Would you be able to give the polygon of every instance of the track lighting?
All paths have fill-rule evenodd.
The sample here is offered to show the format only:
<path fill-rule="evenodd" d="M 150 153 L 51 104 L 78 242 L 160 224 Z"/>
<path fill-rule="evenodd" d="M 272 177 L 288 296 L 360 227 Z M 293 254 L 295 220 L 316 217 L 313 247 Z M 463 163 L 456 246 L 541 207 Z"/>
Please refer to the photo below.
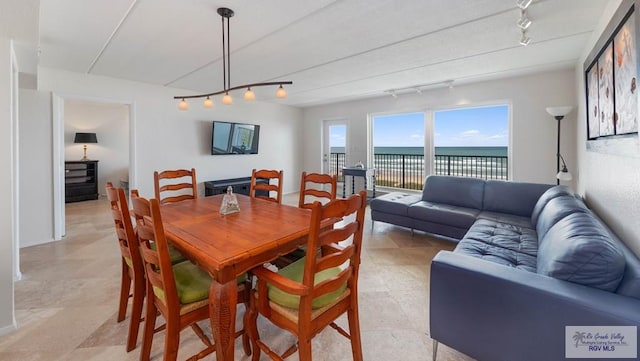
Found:
<path fill-rule="evenodd" d="M 530 42 L 531 40 L 532 39 L 527 36 L 526 35 L 524 30 L 523 29 L 521 36 L 519 43 L 519 44 L 523 46 L 527 46 Z"/>
<path fill-rule="evenodd" d="M 520 9 L 525 10 L 531 5 L 532 1 L 533 0 L 518 0 L 517 3 L 517 5 Z"/>
<path fill-rule="evenodd" d="M 520 29 L 525 30 L 532 24 L 532 22 L 527 16 L 525 10 L 522 10 L 520 19 L 517 21 L 517 25 Z"/>
<path fill-rule="evenodd" d="M 529 7 L 533 0 L 518 0 L 516 4 L 520 9 L 520 17 L 516 23 L 517 26 L 520 30 L 521 34 L 519 44 L 523 46 L 527 46 L 531 40 L 527 35 L 527 29 L 532 25 L 532 21 L 527 15 L 526 9 Z"/>

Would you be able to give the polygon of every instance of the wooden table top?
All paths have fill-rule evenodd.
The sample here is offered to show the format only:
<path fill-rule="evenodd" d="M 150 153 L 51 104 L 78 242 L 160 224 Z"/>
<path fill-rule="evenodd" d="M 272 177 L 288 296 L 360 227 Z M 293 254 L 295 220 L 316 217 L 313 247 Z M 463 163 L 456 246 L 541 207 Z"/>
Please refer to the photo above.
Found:
<path fill-rule="evenodd" d="M 237 194 L 240 212 L 226 215 L 218 213 L 224 195 L 212 196 L 162 205 L 161 210 L 165 231 L 170 242 L 189 259 L 213 275 L 219 283 L 231 282 L 238 275 L 256 266 L 274 259 L 293 250 L 298 246 L 305 243 L 309 229 L 311 212 L 309 210 L 253 198 Z"/>

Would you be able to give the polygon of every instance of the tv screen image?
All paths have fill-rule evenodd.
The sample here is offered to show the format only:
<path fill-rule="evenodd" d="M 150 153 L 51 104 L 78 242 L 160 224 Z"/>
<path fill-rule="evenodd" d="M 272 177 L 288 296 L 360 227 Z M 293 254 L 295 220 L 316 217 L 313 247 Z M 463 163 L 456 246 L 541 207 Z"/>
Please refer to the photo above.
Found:
<path fill-rule="evenodd" d="M 260 126 L 251 124 L 237 123 L 214 121 L 212 127 L 212 140 L 211 155 L 232 154 L 257 154 L 258 150 Z"/>

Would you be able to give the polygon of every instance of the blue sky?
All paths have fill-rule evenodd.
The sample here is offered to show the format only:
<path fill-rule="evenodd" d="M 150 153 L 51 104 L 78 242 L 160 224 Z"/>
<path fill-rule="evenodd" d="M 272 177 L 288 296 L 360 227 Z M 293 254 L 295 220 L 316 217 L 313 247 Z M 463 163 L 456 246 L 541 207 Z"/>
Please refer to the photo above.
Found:
<path fill-rule="evenodd" d="M 439 111 L 434 113 L 435 120 L 434 125 L 436 147 L 453 146 L 457 147 L 464 146 L 508 146 L 508 105 L 467 108 Z M 388 115 L 374 116 L 374 146 L 396 147 L 400 146 L 413 147 L 422 147 L 424 143 L 424 113 L 419 112 Z M 331 127 L 331 146 L 345 146 L 345 127 Z"/>
<path fill-rule="evenodd" d="M 434 117 L 435 147 L 450 146 L 508 146 L 508 105 L 502 105 L 500 106 L 492 106 L 472 108 L 465 108 L 435 112 Z"/>

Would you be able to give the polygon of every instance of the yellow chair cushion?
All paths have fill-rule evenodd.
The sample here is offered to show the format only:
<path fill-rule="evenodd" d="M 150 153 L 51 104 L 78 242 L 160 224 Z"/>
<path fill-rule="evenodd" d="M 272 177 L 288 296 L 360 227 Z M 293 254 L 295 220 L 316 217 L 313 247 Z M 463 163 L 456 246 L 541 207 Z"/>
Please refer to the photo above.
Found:
<path fill-rule="evenodd" d="M 300 296 L 290 294 L 281 290 L 275 286 L 268 284 L 268 298 L 273 302 L 282 306 L 290 308 L 299 308 Z M 278 274 L 299 283 L 303 282 L 302 281 L 306 257 L 304 257 L 279 270 Z M 321 308 L 335 301 L 346 290 L 346 283 L 334 291 L 315 298 L 312 302 L 312 308 L 315 309 Z M 338 267 L 333 267 L 317 273 L 314 279 L 314 284 L 320 283 L 339 274 L 342 270 Z"/>

